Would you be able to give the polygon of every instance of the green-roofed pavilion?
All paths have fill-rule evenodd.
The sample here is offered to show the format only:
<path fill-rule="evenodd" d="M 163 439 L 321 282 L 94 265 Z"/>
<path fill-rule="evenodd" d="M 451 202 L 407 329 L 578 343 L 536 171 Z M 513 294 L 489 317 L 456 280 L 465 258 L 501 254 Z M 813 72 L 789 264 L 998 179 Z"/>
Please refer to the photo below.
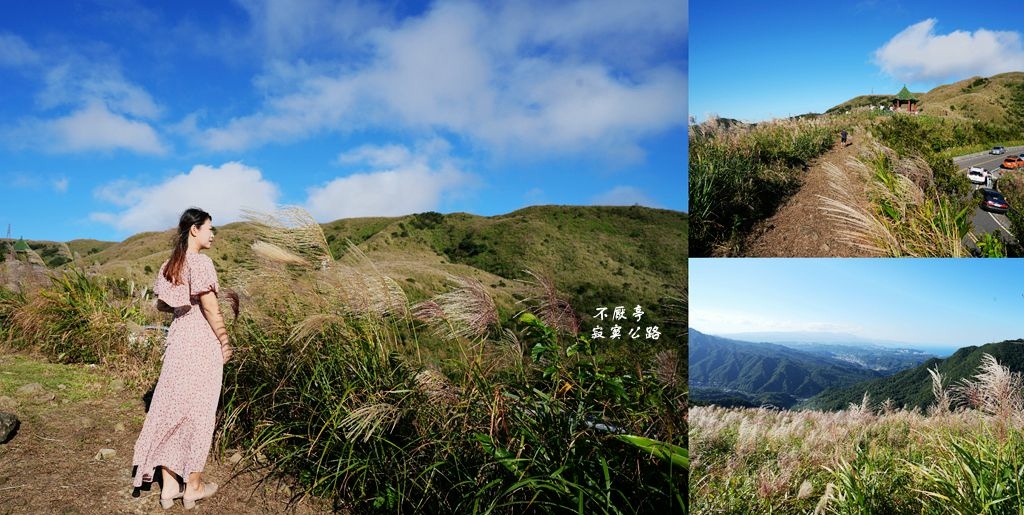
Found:
<path fill-rule="evenodd" d="M 30 250 L 30 247 L 24 239 L 20 238 L 14 245 L 14 251 L 26 251 Z"/>
<path fill-rule="evenodd" d="M 893 100 L 893 111 L 899 111 L 904 110 L 911 113 L 916 113 L 919 100 L 915 98 L 905 85 L 904 86 Z M 904 104 L 906 104 L 906 109 L 902 109 Z"/>

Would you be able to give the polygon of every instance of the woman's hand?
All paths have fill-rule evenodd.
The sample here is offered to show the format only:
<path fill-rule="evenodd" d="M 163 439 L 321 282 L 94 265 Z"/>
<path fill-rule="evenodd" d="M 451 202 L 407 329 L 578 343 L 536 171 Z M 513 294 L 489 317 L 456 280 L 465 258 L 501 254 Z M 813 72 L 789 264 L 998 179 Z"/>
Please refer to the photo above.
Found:
<path fill-rule="evenodd" d="M 230 344 L 225 343 L 221 343 L 221 350 L 223 358 L 223 363 L 225 364 L 229 361 L 233 354 L 233 350 Z"/>

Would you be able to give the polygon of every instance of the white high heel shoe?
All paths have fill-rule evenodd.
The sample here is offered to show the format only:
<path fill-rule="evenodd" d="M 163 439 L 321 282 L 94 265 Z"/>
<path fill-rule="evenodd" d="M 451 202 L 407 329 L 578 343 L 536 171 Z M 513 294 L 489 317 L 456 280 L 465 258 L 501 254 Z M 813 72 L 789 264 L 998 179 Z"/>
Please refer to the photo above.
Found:
<path fill-rule="evenodd" d="M 218 491 L 218 485 L 215 483 L 203 483 L 203 491 L 200 496 L 191 498 L 182 494 L 183 504 L 185 509 L 191 509 L 195 507 L 197 500 L 208 498 Z"/>
<path fill-rule="evenodd" d="M 161 507 L 164 509 L 171 509 L 174 505 L 174 500 L 177 499 L 183 498 L 184 494 L 181 490 L 176 495 L 170 498 L 164 498 L 161 494 L 160 501 Z"/>

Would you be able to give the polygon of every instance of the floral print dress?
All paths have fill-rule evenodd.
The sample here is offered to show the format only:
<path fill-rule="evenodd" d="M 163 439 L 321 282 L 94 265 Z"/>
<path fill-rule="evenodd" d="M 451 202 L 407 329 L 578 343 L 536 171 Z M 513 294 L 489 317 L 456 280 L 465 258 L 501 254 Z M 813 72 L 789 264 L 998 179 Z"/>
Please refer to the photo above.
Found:
<path fill-rule="evenodd" d="M 189 252 L 182 270 L 182 284 L 174 285 L 163 276 L 166 261 L 161 267 L 154 289 L 158 299 L 177 309 L 168 332 L 161 371 L 144 424 L 134 450 L 133 465 L 137 466 L 134 481 L 135 488 L 152 481 L 156 467 L 165 466 L 187 481 L 189 473 L 203 471 L 211 447 L 223 371 L 223 360 L 219 341 L 199 306 L 199 296 L 210 291 L 218 292 L 218 280 L 212 261 L 207 255 Z"/>

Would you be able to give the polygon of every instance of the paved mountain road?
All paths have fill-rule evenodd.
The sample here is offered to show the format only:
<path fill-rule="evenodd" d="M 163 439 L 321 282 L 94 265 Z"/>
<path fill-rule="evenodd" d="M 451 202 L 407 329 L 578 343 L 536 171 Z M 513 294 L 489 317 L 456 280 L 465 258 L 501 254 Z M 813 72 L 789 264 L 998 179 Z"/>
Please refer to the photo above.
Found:
<path fill-rule="evenodd" d="M 953 159 L 955 165 L 965 173 L 972 166 L 980 166 L 989 171 L 996 180 L 1004 173 L 1024 173 L 1024 170 L 1003 170 L 999 166 L 1007 155 L 1017 155 L 1024 152 L 1024 147 L 1008 147 L 1005 154 L 999 155 L 992 155 L 987 152 L 959 156 Z M 975 236 L 999 230 L 1005 241 L 1016 241 L 1009 230 L 1011 223 L 1005 215 L 987 212 L 976 206 L 972 219 Z M 976 189 L 985 186 L 971 185 Z M 991 187 L 991 182 L 986 186 Z"/>

